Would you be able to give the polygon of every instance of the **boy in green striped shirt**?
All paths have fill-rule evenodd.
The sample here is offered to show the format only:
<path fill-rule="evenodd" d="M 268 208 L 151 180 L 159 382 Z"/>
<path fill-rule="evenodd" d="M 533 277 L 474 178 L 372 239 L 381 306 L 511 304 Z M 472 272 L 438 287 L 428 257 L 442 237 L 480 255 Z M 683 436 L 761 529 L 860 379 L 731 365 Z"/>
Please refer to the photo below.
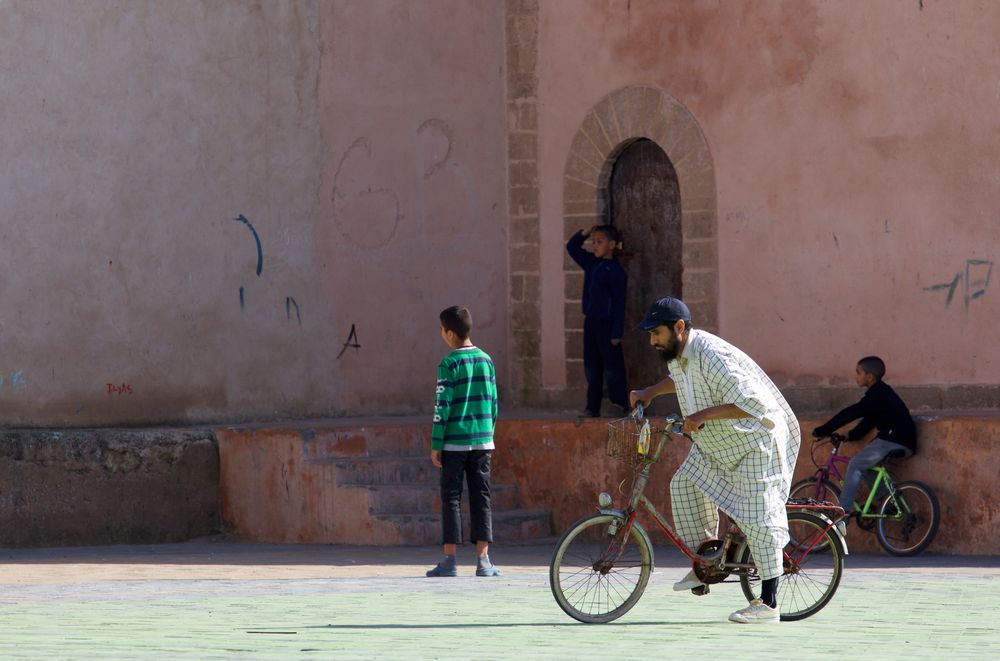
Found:
<path fill-rule="evenodd" d="M 472 540 L 477 544 L 477 576 L 499 576 L 503 572 L 491 563 L 488 554 L 492 533 L 490 470 L 494 429 L 498 408 L 494 365 L 489 355 L 473 345 L 470 338 L 472 319 L 469 310 L 462 306 L 451 306 L 440 313 L 441 337 L 453 351 L 441 360 L 438 368 L 434 418 L 432 431 L 431 460 L 441 471 L 442 526 L 444 558 L 433 568 L 427 571 L 427 577 L 457 576 L 456 555 L 457 545 L 462 543 L 462 528 L 460 507 L 464 478 L 468 481 Z"/>

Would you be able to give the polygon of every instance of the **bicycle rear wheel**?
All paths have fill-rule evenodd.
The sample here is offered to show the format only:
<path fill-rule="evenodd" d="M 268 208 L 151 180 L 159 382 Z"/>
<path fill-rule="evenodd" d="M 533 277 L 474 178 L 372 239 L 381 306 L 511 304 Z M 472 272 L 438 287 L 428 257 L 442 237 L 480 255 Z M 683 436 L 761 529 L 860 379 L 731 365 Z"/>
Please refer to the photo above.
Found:
<path fill-rule="evenodd" d="M 815 514 L 805 511 L 789 511 L 788 517 L 791 540 L 785 549 L 786 556 L 784 574 L 779 578 L 778 603 L 781 621 L 794 621 L 806 618 L 821 610 L 833 597 L 842 578 L 845 552 L 840 538 L 832 528 L 828 530 L 826 521 Z M 760 596 L 760 578 L 755 569 L 740 576 L 741 589 L 749 602 Z M 741 563 L 753 563 L 749 545 L 742 552 Z"/>
<path fill-rule="evenodd" d="M 582 518 L 572 525 L 560 538 L 550 564 L 550 588 L 559 606 L 571 617 L 585 623 L 605 623 L 618 618 L 631 609 L 641 596 L 648 582 L 653 566 L 652 550 L 648 538 L 636 523 L 625 535 L 625 521 L 622 517 L 608 514 L 597 514 Z"/>
<path fill-rule="evenodd" d="M 934 492 L 925 484 L 918 481 L 904 481 L 895 485 L 895 492 L 882 502 L 876 528 L 876 533 L 879 543 L 889 554 L 897 556 L 911 556 L 921 553 L 933 540 L 940 524 L 940 507 Z"/>

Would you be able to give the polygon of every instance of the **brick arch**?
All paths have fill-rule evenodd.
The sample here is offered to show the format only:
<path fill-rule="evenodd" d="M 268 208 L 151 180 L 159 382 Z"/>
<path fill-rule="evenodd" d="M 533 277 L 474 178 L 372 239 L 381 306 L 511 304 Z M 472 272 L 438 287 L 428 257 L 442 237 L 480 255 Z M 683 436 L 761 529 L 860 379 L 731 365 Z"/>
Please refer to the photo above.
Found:
<path fill-rule="evenodd" d="M 713 332 L 718 331 L 718 262 L 716 189 L 713 163 L 707 140 L 690 111 L 663 90 L 650 86 L 629 86 L 605 96 L 587 113 L 571 144 L 564 172 L 564 234 L 566 238 L 581 227 L 604 221 L 608 211 L 608 187 L 613 166 L 619 155 L 634 141 L 645 138 L 653 141 L 665 152 L 675 169 L 680 187 L 683 297 L 691 307 L 697 326 Z M 565 269 L 565 325 L 567 356 L 567 385 L 571 388 L 582 385 L 582 317 L 579 311 L 579 300 L 583 275 L 567 255 Z"/>

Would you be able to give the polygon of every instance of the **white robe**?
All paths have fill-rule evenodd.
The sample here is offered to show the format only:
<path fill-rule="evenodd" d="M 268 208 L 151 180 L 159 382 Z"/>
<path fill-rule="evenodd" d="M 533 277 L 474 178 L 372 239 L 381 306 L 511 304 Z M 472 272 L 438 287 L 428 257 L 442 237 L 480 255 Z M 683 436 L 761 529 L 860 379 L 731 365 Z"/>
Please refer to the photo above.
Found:
<path fill-rule="evenodd" d="M 782 550 L 789 538 L 785 506 L 801 441 L 799 422 L 778 389 L 758 365 L 738 348 L 708 332 L 692 329 L 682 355 L 669 363 L 670 375 L 675 383 L 681 412 L 686 416 L 713 406 L 734 404 L 749 415 L 743 419 L 708 421 L 702 430 L 692 434 L 695 444 L 671 481 L 672 510 L 677 531 L 684 543 L 694 549 L 703 541 L 717 535 L 718 507 L 736 522 L 747 536 L 762 578 L 773 578 L 782 574 Z"/>

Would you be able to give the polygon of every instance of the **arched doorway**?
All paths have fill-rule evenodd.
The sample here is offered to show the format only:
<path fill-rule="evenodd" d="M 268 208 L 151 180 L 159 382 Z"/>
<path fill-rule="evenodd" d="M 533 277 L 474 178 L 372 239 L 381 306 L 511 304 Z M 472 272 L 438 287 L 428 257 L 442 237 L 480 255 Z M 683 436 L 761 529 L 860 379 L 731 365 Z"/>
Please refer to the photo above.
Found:
<path fill-rule="evenodd" d="M 613 164 L 608 189 L 608 218 L 623 234 L 624 252 L 621 261 L 628 275 L 626 318 L 629 328 L 642 319 L 652 301 L 665 295 L 682 297 L 682 244 L 680 188 L 677 174 L 667 154 L 654 142 L 648 139 L 639 139 L 626 146 Z M 665 375 L 665 366 L 651 349 L 645 333 L 627 332 L 623 340 L 628 378 L 631 388 L 643 387 L 658 382 Z"/>
<path fill-rule="evenodd" d="M 565 240 L 581 227 L 612 221 L 631 236 L 626 237 L 627 267 L 630 277 L 625 339 L 630 385 L 637 388 L 662 379 L 667 369 L 649 345 L 647 334 L 631 331 L 655 297 L 670 293 L 682 296 L 691 309 L 696 327 L 713 332 L 718 332 L 718 261 L 716 195 L 714 165 L 707 140 L 694 116 L 676 99 L 660 88 L 642 85 L 625 87 L 605 96 L 586 113 L 571 143 L 564 172 L 563 204 Z M 578 267 L 564 255 L 564 327 L 566 403 L 580 402 L 585 384 L 582 361 L 583 320 L 578 300 L 583 277 Z M 664 402 L 655 413 L 677 406 L 675 398 L 660 398 Z M 650 186 L 658 192 L 650 197 L 642 193 Z M 613 193 L 612 176 L 618 181 L 619 191 Z M 661 208 L 663 213 L 637 210 Z"/>

